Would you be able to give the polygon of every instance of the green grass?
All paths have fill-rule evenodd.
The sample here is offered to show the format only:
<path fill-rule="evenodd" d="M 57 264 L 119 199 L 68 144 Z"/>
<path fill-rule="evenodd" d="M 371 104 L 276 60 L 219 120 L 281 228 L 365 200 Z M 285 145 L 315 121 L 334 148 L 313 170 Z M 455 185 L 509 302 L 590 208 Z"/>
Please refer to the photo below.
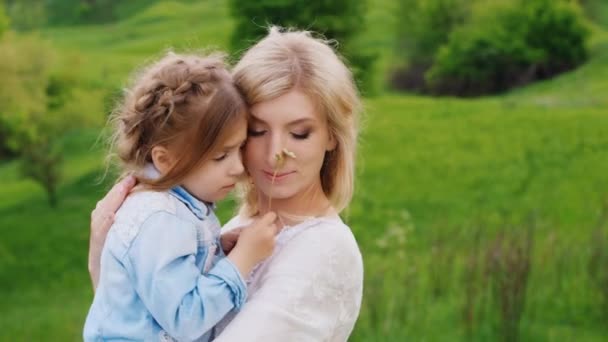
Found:
<path fill-rule="evenodd" d="M 483 278 L 470 278 L 466 271 L 471 252 L 481 248 L 482 262 L 488 246 L 498 233 L 514 234 L 523 230 L 530 213 L 536 218 L 530 275 L 520 329 L 522 340 L 547 341 L 602 341 L 608 336 L 608 322 L 601 308 L 599 290 L 592 285 L 588 270 L 592 238 L 603 199 L 608 198 L 608 96 L 608 34 L 602 26 L 595 26 L 589 63 L 568 74 L 502 95 L 478 99 L 435 98 L 385 93 L 365 101 L 366 112 L 359 156 L 357 189 L 353 203 L 345 216 L 356 236 L 364 256 L 366 272 L 363 308 L 352 341 L 442 340 L 495 340 L 499 334 L 496 300 Z M 50 209 L 40 186 L 19 176 L 17 162 L 0 164 L 0 340 L 80 340 L 83 322 L 92 297 L 86 266 L 89 213 L 113 180 L 101 179 L 104 172 L 102 144 L 95 144 L 104 121 L 105 99 L 125 81 L 132 69 L 169 46 L 193 49 L 210 45 L 226 48 L 232 26 L 226 3 L 214 0 L 188 5 L 172 2 L 151 6 L 143 12 L 113 24 L 48 29 L 41 33 L 57 49 L 56 68 L 72 71 L 78 86 L 68 110 L 84 115 L 88 124 L 83 130 L 66 133 L 62 141 L 65 151 L 64 179 L 59 190 L 59 208 Z M 390 64 L 393 35 L 386 30 L 397 21 L 389 17 L 395 2 L 377 0 L 370 5 L 368 30 L 361 41 L 380 53 L 379 74 L 383 74 Z M 474 335 L 467 336 L 462 316 L 468 284 L 477 284 Z M 233 200 L 221 205 L 219 215 L 224 221 L 230 217 Z M 480 245 L 475 245 L 475 235 L 480 234 Z"/>
<path fill-rule="evenodd" d="M 366 256 L 366 305 L 357 332 L 373 341 L 384 324 L 390 324 L 385 333 L 389 341 L 404 338 L 438 340 L 445 339 L 445 332 L 459 333 L 464 281 L 457 275 L 471 246 L 476 226 L 489 238 L 499 229 L 517 229 L 529 213 L 536 213 L 540 224 L 535 233 L 536 243 L 533 273 L 529 287 L 529 312 L 537 312 L 537 317 L 524 316 L 522 335 L 534 340 L 544 340 L 552 330 L 563 329 L 566 335 L 576 336 L 589 322 L 580 322 L 580 316 L 600 324 L 601 320 L 587 277 L 588 248 L 602 199 L 607 195 L 608 142 L 605 132 L 608 122 L 604 106 L 548 106 L 520 101 L 513 97 L 479 100 L 429 99 L 414 97 L 387 96 L 369 102 L 369 116 L 361 150 L 362 168 L 358 189 L 349 220 Z M 430 282 L 449 292 L 438 298 L 429 293 Z M 543 263 L 538 259 L 542 255 L 564 261 L 561 270 L 551 261 Z M 401 244 L 391 240 L 394 229 L 406 235 L 406 241 Z M 596 332 L 584 329 L 590 340 L 598 339 L 607 332 L 601 329 Z M 404 313 L 390 309 L 391 303 L 411 307 L 412 312 Z M 559 274 L 567 279 L 560 289 L 550 284 Z M 388 236 L 388 247 L 382 247 L 383 236 Z M 370 316 L 378 310 L 379 322 Z M 563 298 L 564 303 L 557 303 L 555 298 Z M 435 271 L 440 279 L 431 279 Z M 404 316 L 411 320 L 404 324 Z"/>

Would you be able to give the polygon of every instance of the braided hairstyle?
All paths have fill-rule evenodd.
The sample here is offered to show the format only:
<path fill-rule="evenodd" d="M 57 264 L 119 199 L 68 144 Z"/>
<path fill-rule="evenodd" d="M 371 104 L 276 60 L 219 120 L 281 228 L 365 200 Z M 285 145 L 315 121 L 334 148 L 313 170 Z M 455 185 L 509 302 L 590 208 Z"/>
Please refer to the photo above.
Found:
<path fill-rule="evenodd" d="M 178 184 L 189 172 L 212 156 L 232 134 L 231 127 L 237 127 L 238 120 L 247 120 L 247 106 L 233 82 L 222 55 L 217 54 L 208 56 L 184 55 L 169 52 L 159 60 L 141 71 L 134 79 L 131 87 L 126 90 L 123 101 L 112 114 L 111 121 L 114 125 L 114 135 L 112 141 L 112 154 L 116 156 L 122 165 L 124 174 L 130 173 L 135 175 L 139 182 L 149 189 L 166 190 Z M 162 146 L 175 153 L 177 160 L 171 169 L 157 180 L 145 176 L 144 168 L 152 162 L 151 151 L 154 146 Z"/>

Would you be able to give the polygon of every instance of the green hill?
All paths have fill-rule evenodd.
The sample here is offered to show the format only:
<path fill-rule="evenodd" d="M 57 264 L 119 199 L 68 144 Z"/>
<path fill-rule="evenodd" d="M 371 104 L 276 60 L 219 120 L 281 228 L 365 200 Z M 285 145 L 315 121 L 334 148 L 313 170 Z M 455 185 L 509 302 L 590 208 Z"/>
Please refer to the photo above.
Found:
<path fill-rule="evenodd" d="M 524 232 L 531 214 L 536 220 L 525 304 L 520 323 L 521 340 L 555 340 L 602 341 L 608 334 L 601 290 L 594 283 L 590 268 L 594 248 L 602 248 L 602 241 L 594 238 L 604 199 L 608 199 L 608 96 L 608 33 L 603 25 L 594 27 L 590 62 L 573 72 L 499 96 L 476 99 L 435 98 L 385 93 L 367 100 L 355 198 L 345 217 L 355 232 L 364 256 L 366 272 L 364 306 L 352 341 L 439 340 L 494 340 L 501 330 L 500 305 L 490 285 L 492 270 L 483 270 L 496 235 Z M 104 176 L 103 147 L 97 142 L 111 95 L 125 82 L 132 68 L 172 46 L 178 49 L 226 48 L 232 25 L 225 2 L 214 0 L 187 5 L 175 1 L 151 6 L 141 13 L 113 24 L 46 29 L 41 33 L 58 51 L 57 67 L 70 71 L 79 81 L 69 108 L 89 118 L 87 128 L 66 134 L 62 142 L 66 153 L 58 209 L 49 208 L 42 188 L 18 176 L 16 161 L 0 165 L 0 304 L 0 340 L 79 340 L 92 293 L 86 267 L 89 214 L 112 180 Z M 397 21 L 389 16 L 394 2 L 377 0 L 368 12 L 369 28 L 362 40 L 380 52 L 379 75 L 391 60 L 392 33 L 386 30 Z M 222 220 L 231 217 L 232 201 L 219 206 Z M 479 250 L 480 264 L 470 264 L 471 254 Z M 474 320 L 466 320 L 465 310 L 471 308 Z M 467 327 L 473 327 L 473 335 L 467 335 Z"/>

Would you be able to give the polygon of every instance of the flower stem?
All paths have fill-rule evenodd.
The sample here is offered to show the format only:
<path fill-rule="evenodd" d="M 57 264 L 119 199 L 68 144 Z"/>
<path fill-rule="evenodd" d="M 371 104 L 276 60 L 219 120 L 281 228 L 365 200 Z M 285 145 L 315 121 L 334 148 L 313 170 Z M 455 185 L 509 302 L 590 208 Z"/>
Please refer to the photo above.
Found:
<path fill-rule="evenodd" d="M 271 211 L 272 199 L 274 185 L 277 173 L 282 167 L 287 157 L 295 159 L 296 157 L 294 153 L 290 151 L 285 148 L 283 148 L 280 153 L 275 154 L 276 162 L 272 177 L 270 189 L 270 193 L 268 197 L 268 211 Z"/>
<path fill-rule="evenodd" d="M 278 171 L 278 167 L 275 167 L 271 182 L 270 193 L 268 197 L 268 211 L 271 211 L 272 198 L 272 194 L 275 181 L 276 175 Z"/>

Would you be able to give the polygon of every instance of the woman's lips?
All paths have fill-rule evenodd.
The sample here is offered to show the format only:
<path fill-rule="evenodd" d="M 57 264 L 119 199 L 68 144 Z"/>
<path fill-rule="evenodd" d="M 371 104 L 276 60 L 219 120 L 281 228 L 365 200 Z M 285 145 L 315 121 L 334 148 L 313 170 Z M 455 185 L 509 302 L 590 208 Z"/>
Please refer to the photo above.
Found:
<path fill-rule="evenodd" d="M 276 173 L 276 175 L 272 172 L 267 171 L 263 171 L 263 174 L 268 180 L 272 181 L 274 177 L 274 181 L 277 182 L 281 181 L 285 179 L 290 175 L 294 173 L 295 173 L 295 171 L 285 172 Z"/>

